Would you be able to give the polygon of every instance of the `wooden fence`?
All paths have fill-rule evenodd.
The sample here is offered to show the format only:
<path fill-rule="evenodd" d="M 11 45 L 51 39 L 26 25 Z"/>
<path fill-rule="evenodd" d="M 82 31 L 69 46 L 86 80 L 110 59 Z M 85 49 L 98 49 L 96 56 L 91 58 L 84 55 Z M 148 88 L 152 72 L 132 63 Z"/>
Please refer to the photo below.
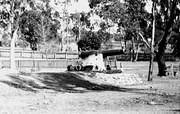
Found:
<path fill-rule="evenodd" d="M 150 59 L 150 54 L 148 53 L 139 53 L 138 56 L 137 61 L 149 61 Z M 128 53 L 121 55 L 117 55 L 116 57 L 118 61 L 130 61 L 131 59 L 131 55 Z M 168 53 L 166 53 L 164 57 L 166 61 L 176 61 L 179 59 L 175 57 L 171 54 L 169 53 Z M 156 62 L 156 55 L 154 59 Z"/>
<path fill-rule="evenodd" d="M 37 51 L 27 50 L 19 49 L 15 49 L 15 54 L 16 68 L 20 69 L 18 70 L 30 69 L 38 71 L 42 69 L 59 69 L 66 68 L 68 64 L 73 64 L 78 58 L 79 57 L 77 52 L 67 52 L 49 53 L 45 53 Z M 8 48 L 1 48 L 0 46 L 0 68 L 9 68 L 10 66 L 10 60 L 9 62 L 10 54 L 10 49 Z"/>
<path fill-rule="evenodd" d="M 59 59 L 74 58 L 78 58 L 78 53 L 76 52 L 66 52 L 50 53 L 44 53 L 39 51 L 25 50 L 20 49 L 16 49 L 15 52 L 15 57 L 18 58 L 24 58 L 28 59 L 26 58 L 35 59 Z M 9 48 L 0 48 L 0 58 L 6 58 L 10 56 L 10 52 Z"/>
<path fill-rule="evenodd" d="M 26 70 L 31 70 L 38 71 L 47 69 L 51 70 L 54 69 L 58 70 L 59 69 L 66 69 L 68 65 L 73 64 L 78 60 L 76 59 L 17 59 L 15 60 L 16 62 L 16 68 L 21 71 Z M 0 59 L 0 63 L 2 68 L 8 68 L 10 67 L 10 63 L 9 59 Z"/>
<path fill-rule="evenodd" d="M 16 49 L 15 53 L 16 65 L 16 66 L 19 70 L 30 69 L 36 70 L 36 71 L 44 69 L 59 69 L 66 68 L 67 66 L 67 65 L 75 63 L 75 62 L 78 58 L 78 53 L 69 52 L 53 53 L 50 54 L 44 53 L 37 51 L 28 50 Z M 0 67 L 8 68 L 10 66 L 10 62 L 9 59 L 10 53 L 9 49 L 0 48 Z M 121 55 L 117 55 L 116 57 L 117 61 L 129 61 L 130 59 L 130 55 L 128 54 L 125 54 Z M 149 61 L 149 54 L 139 54 L 138 59 L 138 61 Z M 176 58 L 169 54 L 166 54 L 165 58 L 170 61 L 174 61 Z"/>

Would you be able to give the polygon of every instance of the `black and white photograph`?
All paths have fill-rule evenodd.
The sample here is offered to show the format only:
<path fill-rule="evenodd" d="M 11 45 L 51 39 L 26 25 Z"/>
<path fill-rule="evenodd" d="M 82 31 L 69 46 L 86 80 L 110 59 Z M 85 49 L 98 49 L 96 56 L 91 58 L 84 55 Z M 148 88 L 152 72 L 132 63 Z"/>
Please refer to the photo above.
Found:
<path fill-rule="evenodd" d="M 180 0 L 0 0 L 0 114 L 180 114 Z"/>

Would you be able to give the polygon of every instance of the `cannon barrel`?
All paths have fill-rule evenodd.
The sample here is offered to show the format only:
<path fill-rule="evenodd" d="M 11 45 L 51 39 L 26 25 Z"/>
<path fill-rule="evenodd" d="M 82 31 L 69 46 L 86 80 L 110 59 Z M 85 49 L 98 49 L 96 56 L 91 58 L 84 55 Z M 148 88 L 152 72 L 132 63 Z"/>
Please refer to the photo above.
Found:
<path fill-rule="evenodd" d="M 102 53 L 103 57 L 104 58 L 108 56 L 111 56 L 124 54 L 124 51 L 122 50 L 116 49 L 118 50 L 96 50 L 86 51 L 82 51 L 79 56 L 81 59 L 82 57 L 82 59 L 87 57 L 93 54 L 100 53 Z"/>

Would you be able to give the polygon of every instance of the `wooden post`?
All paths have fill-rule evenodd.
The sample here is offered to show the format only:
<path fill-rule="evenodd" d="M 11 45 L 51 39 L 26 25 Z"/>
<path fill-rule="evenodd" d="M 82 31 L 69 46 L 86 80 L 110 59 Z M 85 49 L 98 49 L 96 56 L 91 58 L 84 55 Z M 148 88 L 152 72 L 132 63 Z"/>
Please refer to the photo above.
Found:
<path fill-rule="evenodd" d="M 173 78 L 174 74 L 174 67 L 172 63 L 170 66 L 171 77 L 172 76 Z"/>
<path fill-rule="evenodd" d="M 34 49 L 32 53 L 33 65 L 33 69 L 32 67 L 33 72 L 34 72 L 36 68 L 35 67 L 34 53 Z"/>
<path fill-rule="evenodd" d="M 81 22 L 80 17 L 81 19 L 81 14 L 79 12 L 79 19 L 78 17 L 79 21 L 78 19 L 79 23 L 79 27 L 78 31 L 79 29 L 78 40 L 77 38 L 78 42 L 77 40 L 78 43 L 80 39 L 81 41 L 81 28 L 82 30 L 81 26 Z M 80 57 L 79 58 L 80 53 L 80 50 L 79 49 L 80 49 L 78 45 L 77 44 L 78 47 L 78 51 L 77 49 L 78 53 L 78 60 Z"/>
<path fill-rule="evenodd" d="M 56 53 L 54 53 L 54 59 L 56 59 Z"/>
<path fill-rule="evenodd" d="M 149 67 L 148 80 L 148 81 L 152 81 L 153 68 L 154 54 L 154 45 L 155 31 L 155 23 L 156 21 L 155 16 L 155 12 L 156 4 L 153 0 L 152 12 L 153 14 L 153 25 L 152 34 L 151 47 L 151 54 Z"/>

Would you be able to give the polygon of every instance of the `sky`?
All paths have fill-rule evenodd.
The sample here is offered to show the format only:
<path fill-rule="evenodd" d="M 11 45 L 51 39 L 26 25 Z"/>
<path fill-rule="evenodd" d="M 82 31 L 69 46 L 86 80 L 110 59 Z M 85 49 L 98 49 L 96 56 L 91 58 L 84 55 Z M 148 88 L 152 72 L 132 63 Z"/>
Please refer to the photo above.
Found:
<path fill-rule="evenodd" d="M 90 11 L 90 9 L 89 5 L 88 0 L 77 0 L 80 2 L 76 3 L 74 2 L 74 5 L 71 7 L 69 7 L 69 11 L 75 11 L 76 10 L 78 12 L 83 12 L 81 11 L 86 12 Z M 147 0 L 147 6 L 146 4 L 145 8 L 150 14 L 152 6 L 152 1 L 151 0 Z M 73 0 L 72 0 L 71 1 L 75 1 Z M 124 0 L 120 0 L 122 1 Z"/>
<path fill-rule="evenodd" d="M 152 11 L 152 1 L 148 0 L 146 4 L 145 8 L 150 14 Z"/>
<path fill-rule="evenodd" d="M 79 2 L 74 2 L 78 0 L 72 0 L 71 1 L 71 3 L 66 6 L 62 6 L 64 5 L 60 3 L 64 2 L 66 1 L 64 0 L 51 0 L 50 3 L 50 4 L 55 10 L 59 10 L 60 13 L 62 10 L 63 9 L 66 7 L 66 9 L 69 13 L 84 12 L 89 12 L 90 10 L 90 9 L 89 5 L 88 0 L 79 0 L 77 1 Z M 54 3 L 57 2 L 59 3 L 58 5 Z"/>
<path fill-rule="evenodd" d="M 72 10 L 79 12 L 89 12 L 90 10 L 90 9 L 89 5 L 88 0 L 77 0 L 80 1 L 76 3 L 75 1 L 73 5 L 72 6 L 72 7 L 69 8 L 69 10 L 70 10 L 74 11 Z M 74 0 L 72 0 L 72 1 L 73 1 Z"/>

